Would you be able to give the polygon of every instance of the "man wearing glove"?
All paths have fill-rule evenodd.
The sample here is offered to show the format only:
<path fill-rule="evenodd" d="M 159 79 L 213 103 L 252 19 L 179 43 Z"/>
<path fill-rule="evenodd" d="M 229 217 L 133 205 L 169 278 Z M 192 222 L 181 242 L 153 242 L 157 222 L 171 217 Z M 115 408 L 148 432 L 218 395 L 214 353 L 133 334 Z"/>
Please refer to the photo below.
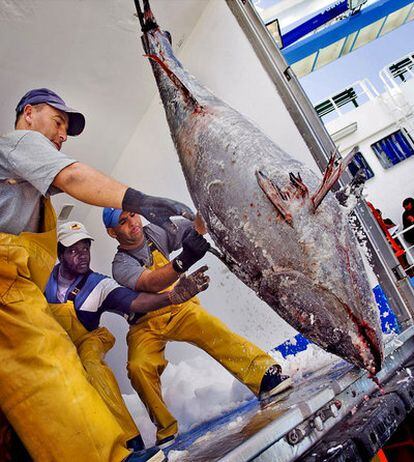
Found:
<path fill-rule="evenodd" d="M 60 326 L 50 315 L 43 292 L 56 258 L 56 220 L 49 196 L 62 191 L 83 202 L 98 206 L 118 207 L 129 211 L 138 212 L 159 226 L 172 226 L 169 217 L 175 215 L 192 216 L 191 210 L 182 204 L 166 199 L 148 196 L 125 185 L 62 153 L 61 149 L 68 136 L 77 136 L 84 130 L 85 118 L 81 113 L 67 106 L 60 96 L 45 87 L 28 91 L 17 104 L 15 130 L 0 137 L 0 361 L 3 365 L 0 371 L 0 405 L 34 460 L 50 460 L 88 462 L 120 462 L 131 456 L 119 441 L 122 431 L 84 375 L 84 371 L 74 348 Z M 94 414 L 84 410 L 92 404 L 95 410 Z M 54 376 L 49 375 L 54 367 Z M 67 399 L 76 395 L 76 400 Z M 52 417 L 55 424 L 49 424 Z"/>
<path fill-rule="evenodd" d="M 90 250 L 92 237 L 81 223 L 72 221 L 62 224 L 58 231 L 58 254 L 59 262 L 54 268 L 45 289 L 45 294 L 49 307 L 55 318 L 67 332 L 76 347 L 89 381 L 98 392 L 124 432 L 123 440 L 126 447 L 132 449 L 143 457 L 147 455 L 155 456 L 156 452 L 145 452 L 144 444 L 137 428 L 124 403 L 115 377 L 104 361 L 104 356 L 115 343 L 114 336 L 104 327 L 99 327 L 101 315 L 108 310 L 122 316 L 133 326 L 145 314 L 175 303 L 183 303 L 208 287 L 209 278 L 204 273 L 207 269 L 206 265 L 180 281 L 170 290 L 162 293 L 151 293 L 139 292 L 123 287 L 107 276 L 95 272 L 90 269 Z"/>
<path fill-rule="evenodd" d="M 177 421 L 167 408 L 162 398 L 160 377 L 167 364 L 164 352 L 168 341 L 186 341 L 206 351 L 261 399 L 280 392 L 292 385 L 290 378 L 281 374 L 281 369 L 273 358 L 244 338 L 232 332 L 217 318 L 209 314 L 195 297 L 183 303 L 171 297 L 171 305 L 144 315 L 131 327 L 127 337 L 128 349 L 128 374 L 134 387 L 147 409 L 150 417 L 157 428 L 157 445 L 161 448 L 166 447 L 173 443 L 178 431 Z M 119 246 L 112 265 L 114 279 L 119 283 L 132 289 L 150 292 L 162 292 L 168 290 L 178 281 L 183 278 L 183 273 L 203 257 L 209 248 L 208 242 L 194 229 L 192 221 L 180 218 L 174 222 L 175 228 L 174 232 L 164 229 L 152 224 L 144 227 L 138 214 L 111 208 L 105 208 L 103 214 L 103 221 L 109 235 L 119 241 Z M 180 254 L 171 261 L 168 254 L 182 248 Z"/>

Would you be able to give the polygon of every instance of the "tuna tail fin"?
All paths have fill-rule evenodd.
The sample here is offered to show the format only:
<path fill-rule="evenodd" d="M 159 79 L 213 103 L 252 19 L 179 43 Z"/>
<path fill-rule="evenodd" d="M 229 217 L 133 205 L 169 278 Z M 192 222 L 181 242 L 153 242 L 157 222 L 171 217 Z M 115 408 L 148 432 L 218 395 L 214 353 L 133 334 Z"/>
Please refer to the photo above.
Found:
<path fill-rule="evenodd" d="M 140 4 L 140 0 L 134 0 L 135 5 L 140 23 L 142 32 L 147 32 L 158 28 L 155 18 L 152 12 L 150 7 L 149 0 L 143 0 L 144 11 L 143 12 Z"/>
<path fill-rule="evenodd" d="M 144 18 L 146 26 L 152 26 L 152 28 L 158 28 L 156 21 L 151 9 L 150 5 L 149 0 L 143 0 L 144 10 Z"/>
<path fill-rule="evenodd" d="M 290 212 L 286 206 L 289 196 L 284 193 L 278 186 L 274 184 L 266 174 L 261 170 L 257 170 L 256 175 L 259 185 L 275 208 L 285 221 L 290 225 L 292 224 L 292 216 Z"/>
<path fill-rule="evenodd" d="M 155 62 L 161 67 L 176 87 L 179 91 L 180 90 L 185 100 L 191 104 L 194 108 L 194 112 L 202 112 L 203 108 L 191 92 L 184 84 L 179 78 L 169 67 L 166 62 L 161 59 L 155 54 L 147 54 L 146 57 Z"/>
<path fill-rule="evenodd" d="M 321 184 L 317 190 L 311 198 L 311 200 L 313 207 L 313 211 L 315 212 L 327 194 L 337 181 L 340 177 L 348 165 L 352 160 L 359 149 L 357 145 L 343 159 L 337 157 L 337 151 L 334 152 L 329 161 L 322 180 Z"/>

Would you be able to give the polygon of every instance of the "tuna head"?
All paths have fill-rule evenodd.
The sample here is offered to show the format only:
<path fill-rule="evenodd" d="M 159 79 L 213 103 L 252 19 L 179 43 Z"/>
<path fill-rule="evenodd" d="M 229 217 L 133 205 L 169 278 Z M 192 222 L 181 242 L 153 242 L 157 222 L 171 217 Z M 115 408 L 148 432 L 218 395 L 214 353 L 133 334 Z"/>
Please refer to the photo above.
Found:
<path fill-rule="evenodd" d="M 195 78 L 185 71 L 174 55 L 169 35 L 158 28 L 149 8 L 148 2 L 144 2 L 146 23 L 143 40 L 146 53 L 150 60 L 164 106 L 172 137 L 176 147 L 190 193 L 197 208 L 205 220 L 212 238 L 223 254 L 230 269 L 275 311 L 300 332 L 326 350 L 336 354 L 356 365 L 375 373 L 380 369 L 382 358 L 381 332 L 376 306 L 366 279 L 361 259 L 353 236 L 346 219 L 333 195 L 328 192 L 353 156 L 354 152 L 341 162 L 334 154 L 322 181 L 308 168 L 286 153 L 249 121 L 198 83 Z"/>
<path fill-rule="evenodd" d="M 299 271 L 270 271 L 264 275 L 260 289 L 260 296 L 294 327 L 306 337 L 324 349 L 345 359 L 351 363 L 367 370 L 374 375 L 381 369 L 382 355 L 381 338 L 373 328 L 371 323 L 356 317 L 351 306 L 344 303 L 331 291 L 324 286 L 318 285 L 311 278 Z"/>

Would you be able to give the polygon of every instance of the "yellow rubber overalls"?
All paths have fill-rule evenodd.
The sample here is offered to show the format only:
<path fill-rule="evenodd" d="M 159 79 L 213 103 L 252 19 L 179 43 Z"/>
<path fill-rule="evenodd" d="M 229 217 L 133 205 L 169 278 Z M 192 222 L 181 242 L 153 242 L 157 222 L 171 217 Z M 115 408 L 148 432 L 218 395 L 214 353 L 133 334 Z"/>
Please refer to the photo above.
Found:
<path fill-rule="evenodd" d="M 232 332 L 217 318 L 208 313 L 200 304 L 198 299 L 195 297 L 181 305 L 173 305 L 145 314 L 135 325 L 131 326 L 127 337 L 128 351 L 128 374 L 134 388 L 145 405 L 153 423 L 157 426 L 157 441 L 176 434 L 178 430 L 177 421 L 167 408 L 162 397 L 160 379 L 161 375 L 168 363 L 164 354 L 167 341 L 181 341 L 190 343 L 204 350 L 220 363 L 235 377 L 247 386 L 254 394 L 258 394 L 261 381 L 267 368 L 275 363 L 274 359 L 259 348 L 244 338 Z M 153 264 L 147 269 L 152 270 L 159 269 L 170 262 L 158 249 L 152 250 Z"/>
<path fill-rule="evenodd" d="M 77 317 L 74 305 L 72 301 L 64 303 L 48 303 L 52 313 L 55 318 L 68 334 L 75 345 L 82 363 L 85 369 L 89 381 L 99 393 L 101 397 L 124 431 L 125 435 L 125 443 L 139 434 L 139 431 L 132 418 L 123 400 L 118 384 L 112 371 L 104 361 L 105 354 L 115 345 L 115 338 L 106 327 L 102 327 L 89 331 L 84 327 Z"/>
<path fill-rule="evenodd" d="M 123 446 L 124 432 L 99 395 L 89 382 L 74 345 L 67 334 L 53 317 L 43 293 L 46 284 L 56 259 L 56 218 L 49 199 L 45 199 L 42 225 L 39 233 L 22 232 L 19 236 L 0 232 L 0 407 L 35 461 L 92 462 L 122 461 L 130 452 Z"/>

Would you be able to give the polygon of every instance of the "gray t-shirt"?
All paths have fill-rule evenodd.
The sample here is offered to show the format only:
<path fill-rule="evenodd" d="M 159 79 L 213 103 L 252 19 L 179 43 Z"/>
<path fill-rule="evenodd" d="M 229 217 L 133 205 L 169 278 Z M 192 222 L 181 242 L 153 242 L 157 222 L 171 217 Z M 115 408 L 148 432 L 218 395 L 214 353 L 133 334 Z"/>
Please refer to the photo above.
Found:
<path fill-rule="evenodd" d="M 55 177 L 62 169 L 77 161 L 58 151 L 52 142 L 39 132 L 31 130 L 16 130 L 0 137 L 0 232 L 17 235 L 24 231 L 37 232 L 39 228 L 41 196 L 47 197 L 62 191 L 52 186 Z"/>
<path fill-rule="evenodd" d="M 112 263 L 112 271 L 114 279 L 120 284 L 135 291 L 135 286 L 137 281 L 147 266 L 151 266 L 152 262 L 151 252 L 149 248 L 148 241 L 152 241 L 157 249 L 161 251 L 164 256 L 168 259 L 170 253 L 182 247 L 182 238 L 185 231 L 192 226 L 192 221 L 183 218 L 173 220 L 177 228 L 175 232 L 168 232 L 154 224 L 150 224 L 144 227 L 144 233 L 147 238 L 143 246 L 139 249 L 124 251 L 120 251 L 119 247 Z"/>

